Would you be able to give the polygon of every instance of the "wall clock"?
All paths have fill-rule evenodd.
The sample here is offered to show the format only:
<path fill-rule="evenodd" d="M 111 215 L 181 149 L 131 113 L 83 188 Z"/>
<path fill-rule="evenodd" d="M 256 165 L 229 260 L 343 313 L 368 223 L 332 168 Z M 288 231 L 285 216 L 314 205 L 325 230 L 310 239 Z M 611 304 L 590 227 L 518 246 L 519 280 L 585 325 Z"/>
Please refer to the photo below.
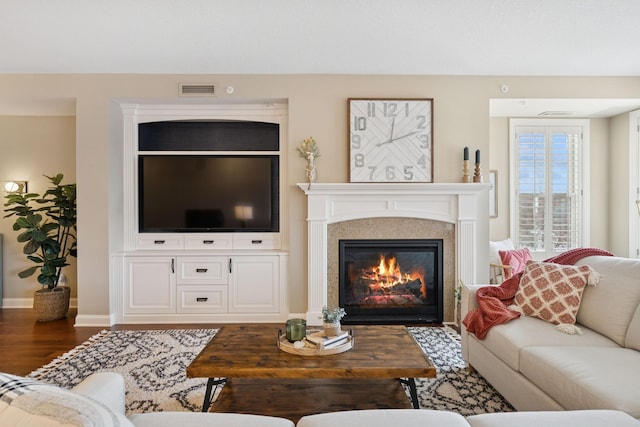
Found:
<path fill-rule="evenodd" d="M 433 99 L 361 99 L 349 98 L 350 175 L 350 182 L 433 182 Z"/>

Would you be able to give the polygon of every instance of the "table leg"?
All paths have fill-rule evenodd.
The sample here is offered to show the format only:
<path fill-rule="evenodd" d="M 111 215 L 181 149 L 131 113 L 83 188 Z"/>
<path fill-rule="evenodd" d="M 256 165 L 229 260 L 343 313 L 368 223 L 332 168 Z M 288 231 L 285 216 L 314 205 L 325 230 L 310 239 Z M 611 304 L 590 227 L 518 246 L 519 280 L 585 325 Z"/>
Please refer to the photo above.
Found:
<path fill-rule="evenodd" d="M 414 378 L 401 378 L 400 381 L 401 383 L 406 384 L 409 388 L 412 404 L 414 409 L 420 409 L 419 403 L 418 401 L 417 390 L 415 380 Z"/>
<path fill-rule="evenodd" d="M 208 378 L 207 384 L 204 398 L 201 412 L 207 412 L 209 409 L 213 395 L 212 390 L 214 385 L 217 388 L 218 385 L 225 384 L 227 380 L 226 378 L 219 379 L 215 378 Z"/>

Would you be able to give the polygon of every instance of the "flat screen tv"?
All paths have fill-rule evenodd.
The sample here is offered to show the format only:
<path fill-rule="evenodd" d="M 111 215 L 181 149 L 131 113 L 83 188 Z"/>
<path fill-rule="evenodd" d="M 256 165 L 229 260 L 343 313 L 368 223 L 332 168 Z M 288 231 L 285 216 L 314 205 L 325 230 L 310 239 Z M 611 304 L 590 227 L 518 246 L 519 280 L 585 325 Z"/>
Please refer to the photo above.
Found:
<path fill-rule="evenodd" d="M 277 155 L 140 155 L 138 161 L 138 190 L 139 232 L 279 232 L 279 159 Z"/>

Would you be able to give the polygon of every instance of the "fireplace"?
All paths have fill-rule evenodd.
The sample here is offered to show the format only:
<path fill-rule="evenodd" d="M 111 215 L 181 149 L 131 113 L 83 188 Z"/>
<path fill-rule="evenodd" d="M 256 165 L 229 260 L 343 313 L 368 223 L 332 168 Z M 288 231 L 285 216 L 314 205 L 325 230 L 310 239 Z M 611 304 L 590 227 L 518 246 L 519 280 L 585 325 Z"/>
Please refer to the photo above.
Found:
<path fill-rule="evenodd" d="M 344 324 L 361 323 L 443 323 L 443 241 L 439 239 L 358 239 L 358 240 L 339 240 L 339 303 L 349 314 L 343 319 Z"/>
<path fill-rule="evenodd" d="M 487 248 L 489 223 L 489 184 L 481 183 L 315 183 L 311 186 L 301 182 L 298 186 L 307 196 L 307 235 L 308 239 L 307 270 L 308 287 L 306 320 L 308 325 L 320 325 L 322 306 L 338 304 L 338 295 L 333 296 L 333 288 L 338 293 L 338 271 L 333 281 L 334 266 L 328 262 L 338 253 L 337 240 L 335 250 L 328 242 L 328 229 L 358 222 L 371 232 L 376 233 L 377 228 L 368 227 L 369 223 L 385 219 L 411 219 L 444 224 L 455 229 L 452 243 L 445 246 L 446 260 L 442 295 L 444 300 L 443 317 L 445 321 L 454 321 L 454 285 L 462 280 L 465 284 L 488 283 L 489 271 L 488 252 Z M 419 229 L 395 228 L 393 235 L 342 235 L 338 239 L 437 238 L 442 237 Z"/>

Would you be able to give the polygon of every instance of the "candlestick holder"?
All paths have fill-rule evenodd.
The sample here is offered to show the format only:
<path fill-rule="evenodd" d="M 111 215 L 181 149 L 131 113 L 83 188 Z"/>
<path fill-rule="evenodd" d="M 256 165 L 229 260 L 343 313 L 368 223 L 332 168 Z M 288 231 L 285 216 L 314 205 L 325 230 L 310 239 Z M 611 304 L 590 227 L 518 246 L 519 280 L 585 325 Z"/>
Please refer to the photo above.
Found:
<path fill-rule="evenodd" d="M 481 169 L 480 163 L 475 163 L 475 167 L 474 171 L 473 182 L 477 182 L 480 183 L 482 182 L 482 178 Z"/>
<path fill-rule="evenodd" d="M 471 175 L 470 177 L 469 170 L 469 160 L 463 160 L 463 171 L 462 182 L 464 183 L 468 183 L 472 182 Z"/>

